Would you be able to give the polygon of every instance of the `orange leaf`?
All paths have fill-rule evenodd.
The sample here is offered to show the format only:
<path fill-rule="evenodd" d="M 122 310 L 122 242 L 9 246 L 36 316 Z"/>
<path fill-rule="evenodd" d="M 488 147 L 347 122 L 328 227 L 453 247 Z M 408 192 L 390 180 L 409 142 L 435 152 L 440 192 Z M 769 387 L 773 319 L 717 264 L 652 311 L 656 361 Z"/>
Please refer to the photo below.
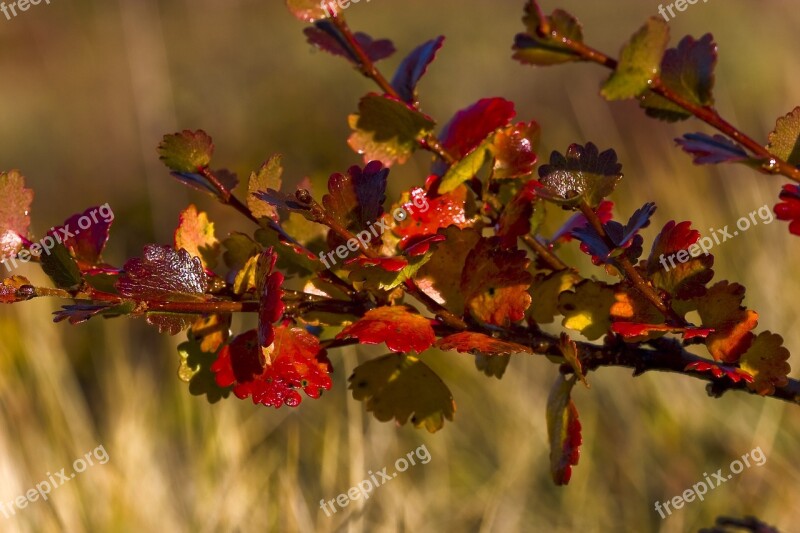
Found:
<path fill-rule="evenodd" d="M 360 320 L 348 326 L 337 335 L 337 339 L 357 338 L 362 344 L 380 344 L 385 342 L 388 348 L 395 352 L 402 352 L 415 351 L 419 354 L 432 346 L 436 339 L 433 329 L 428 319 L 416 313 L 412 308 L 405 306 L 384 306 L 367 312 Z"/>

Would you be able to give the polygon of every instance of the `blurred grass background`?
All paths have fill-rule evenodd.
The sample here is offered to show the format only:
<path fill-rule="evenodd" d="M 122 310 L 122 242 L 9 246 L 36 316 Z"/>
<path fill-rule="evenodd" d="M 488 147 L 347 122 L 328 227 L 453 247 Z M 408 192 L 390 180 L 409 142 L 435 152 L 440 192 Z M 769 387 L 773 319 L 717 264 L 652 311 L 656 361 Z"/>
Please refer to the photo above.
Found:
<path fill-rule="evenodd" d="M 556 368 L 539 358 L 516 358 L 503 380 L 485 378 L 467 357 L 430 352 L 424 358 L 449 383 L 458 405 L 456 419 L 437 434 L 375 422 L 348 393 L 345 380 L 356 363 L 380 352 L 358 348 L 333 353 L 335 388 L 318 401 L 305 400 L 298 409 L 274 410 L 231 399 L 212 406 L 192 396 L 176 376 L 178 340 L 162 337 L 139 322 L 94 322 L 75 328 L 49 322 L 55 302 L 33 302 L 0 309 L 0 501 L 7 502 L 102 443 L 111 457 L 8 520 L 0 516 L 0 531 L 194 531 L 499 532 L 528 531 L 692 531 L 712 525 L 715 516 L 754 514 L 785 532 L 799 531 L 798 407 L 739 393 L 708 400 L 701 382 L 668 375 L 632 377 L 625 370 L 607 369 L 590 376 L 591 390 L 575 389 L 586 441 L 569 487 L 556 488 L 550 483 L 544 405 Z M 342 60 L 309 49 L 296 22 L 278 0 L 124 0 L 101 2 L 52 0 L 0 25 L 0 169 L 21 168 L 36 193 L 32 216 L 35 235 L 88 206 L 110 202 L 116 215 L 106 259 L 118 264 L 150 242 L 169 242 L 181 208 L 194 201 L 217 221 L 218 236 L 242 225 L 240 220 L 169 179 L 154 150 L 164 132 L 203 127 L 216 139 L 216 162 L 245 176 L 273 152 L 283 152 L 289 184 L 307 175 L 316 181 L 359 160 L 346 146 L 348 114 L 371 85 Z M 774 205 L 782 180 L 731 166 L 695 167 L 671 140 L 683 132 L 710 130 L 695 120 L 673 126 L 649 120 L 632 103 L 606 104 L 596 93 L 607 72 L 587 64 L 535 70 L 510 60 L 510 43 L 521 27 L 523 0 L 375 0 L 354 5 L 345 13 L 354 29 L 393 39 L 401 53 L 381 64 L 388 74 L 414 45 L 442 33 L 448 40 L 420 86 L 424 111 L 444 122 L 457 110 L 487 95 L 515 100 L 520 120 L 537 119 L 543 127 L 542 157 L 575 141 L 616 148 L 627 176 L 613 198 L 621 215 L 652 199 L 660 205 L 647 239 L 669 219 L 692 220 L 697 228 L 720 228 L 764 204 Z M 800 102 L 795 50 L 800 47 L 800 12 L 788 1 L 727 0 L 695 4 L 672 21 L 674 45 L 682 35 L 713 32 L 720 47 L 716 95 L 723 116 L 762 141 L 778 118 Z M 740 282 L 748 288 L 746 304 L 760 313 L 760 328 L 782 333 L 791 352 L 800 353 L 795 303 L 799 283 L 790 266 L 799 258 L 800 242 L 779 222 L 758 226 L 715 249 L 717 278 Z M 584 23 L 587 42 L 612 55 L 657 7 L 656 1 L 620 0 L 612 4 L 547 0 L 544 9 L 567 8 Z M 424 443 L 433 457 L 329 519 L 318 506 Z M 653 508 L 759 445 L 767 456 L 765 466 L 752 468 L 662 521 Z M 422 154 L 392 173 L 390 198 L 424 178 L 429 158 Z"/>

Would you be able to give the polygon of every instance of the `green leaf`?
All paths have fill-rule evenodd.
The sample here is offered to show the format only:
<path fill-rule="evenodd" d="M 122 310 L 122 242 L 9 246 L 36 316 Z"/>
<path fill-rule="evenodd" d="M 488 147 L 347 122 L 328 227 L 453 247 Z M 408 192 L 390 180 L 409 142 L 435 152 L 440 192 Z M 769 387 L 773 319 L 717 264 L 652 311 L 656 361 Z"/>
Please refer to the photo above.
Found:
<path fill-rule="evenodd" d="M 391 290 L 413 277 L 431 258 L 431 253 L 425 255 L 409 258 L 407 266 L 398 271 L 388 271 L 378 266 L 362 266 L 357 262 L 352 263 L 343 267 L 345 270 L 350 270 L 349 279 L 358 290 L 373 290 L 377 289 L 386 290 Z"/>
<path fill-rule="evenodd" d="M 40 257 L 42 270 L 47 274 L 58 288 L 69 290 L 75 289 L 80 286 L 82 279 L 81 273 L 79 268 L 65 246 L 60 243 L 56 243 L 55 247 L 51 250 L 49 254 L 42 254 Z"/>
<path fill-rule="evenodd" d="M 214 148 L 213 142 L 210 136 L 202 130 L 193 131 L 185 130 L 181 132 L 169 135 L 165 135 L 158 148 L 160 158 L 168 168 L 176 172 L 189 173 L 194 173 L 209 166 Z"/>
<path fill-rule="evenodd" d="M 669 26 L 662 18 L 651 17 L 647 22 L 631 39 L 622 50 L 618 66 L 605 83 L 601 91 L 602 96 L 608 100 L 619 100 L 633 98 L 647 90 L 659 74 L 662 57 L 669 39 Z"/>
<path fill-rule="evenodd" d="M 209 403 L 215 403 L 223 398 L 227 398 L 231 391 L 231 387 L 220 387 L 216 382 L 215 375 L 210 368 L 217 357 L 216 353 L 206 353 L 202 351 L 199 341 L 188 341 L 178 345 L 178 351 L 181 359 L 178 374 L 180 379 L 189 384 L 189 390 L 192 395 L 199 396 L 205 395 Z"/>
<path fill-rule="evenodd" d="M 747 383 L 747 387 L 761 395 L 775 394 L 775 387 L 787 386 L 788 381 L 788 375 L 791 369 L 787 361 L 790 355 L 788 350 L 783 345 L 783 339 L 780 335 L 765 331 L 758 335 L 749 349 L 743 354 L 739 363 L 740 368 L 754 377 L 754 381 Z"/>
<path fill-rule="evenodd" d="M 660 79 L 662 85 L 685 100 L 698 106 L 708 106 L 713 105 L 714 70 L 717 59 L 717 49 L 711 34 L 707 34 L 697 41 L 690 36 L 684 37 L 677 46 L 666 51 L 662 60 Z M 644 94 L 641 101 L 641 107 L 645 108 L 648 116 L 672 122 L 692 117 L 691 113 L 661 96 L 651 91 Z"/>
<path fill-rule="evenodd" d="M 546 414 L 548 433 L 551 448 L 550 453 L 551 474 L 554 482 L 558 485 L 566 485 L 570 481 L 573 466 L 578 464 L 579 456 L 579 448 L 582 442 L 581 428 L 576 407 L 571 398 L 571 392 L 576 381 L 574 377 L 568 380 L 563 375 L 559 374 L 551 390 L 548 398 Z"/>
<path fill-rule="evenodd" d="M 29 213 L 34 194 L 32 190 L 25 188 L 25 179 L 16 169 L 8 172 L 0 172 L 0 223 L 0 259 L 16 256 L 23 246 L 22 237 L 27 237 L 30 222 Z"/>
<path fill-rule="evenodd" d="M 263 163 L 258 172 L 253 172 L 250 177 L 248 186 L 247 205 L 252 215 L 257 219 L 264 218 L 277 219 L 277 208 L 264 200 L 254 196 L 254 192 L 265 191 L 269 189 L 280 190 L 282 182 L 283 167 L 282 166 L 282 155 L 276 154 Z"/>
<path fill-rule="evenodd" d="M 589 340 L 595 340 L 607 333 L 611 325 L 610 314 L 611 307 L 615 302 L 614 290 L 607 284 L 592 280 L 585 280 L 574 287 L 574 292 L 565 292 L 560 295 L 558 302 L 559 311 L 564 317 L 562 324 L 566 328 L 579 331 Z"/>
<path fill-rule="evenodd" d="M 438 191 L 443 194 L 453 191 L 460 185 L 475 176 L 485 163 L 486 159 L 487 150 L 493 139 L 493 135 L 459 161 L 452 165 L 448 170 L 442 179 Z"/>
<path fill-rule="evenodd" d="M 376 94 L 369 94 L 359 101 L 359 114 L 349 116 L 350 127 L 355 130 L 348 140 L 350 147 L 358 153 L 365 155 L 365 161 L 377 160 L 388 166 L 396 163 L 403 164 L 417 147 L 420 140 L 433 131 L 435 123 L 431 118 L 399 100 Z"/>
<path fill-rule="evenodd" d="M 778 119 L 775 130 L 769 134 L 769 144 L 767 148 L 772 154 L 782 159 L 795 166 L 800 166 L 800 107 L 796 107 L 793 111 L 785 116 Z"/>
<path fill-rule="evenodd" d="M 551 34 L 545 37 L 539 36 L 539 30 L 541 23 L 540 12 L 537 2 L 531 0 L 526 6 L 523 20 L 528 32 L 518 34 L 515 38 L 513 58 L 524 64 L 546 66 L 581 60 L 581 56 L 562 43 L 558 37 L 566 37 L 574 42 L 583 43 L 582 27 L 577 19 L 567 12 L 560 9 L 555 10 L 550 16 L 546 18 Z"/>
<path fill-rule="evenodd" d="M 349 380 L 354 399 L 358 401 L 366 401 L 366 409 L 374 414 L 375 418 L 380 421 L 396 420 L 399 425 L 404 425 L 410 419 L 415 427 L 424 427 L 432 434 L 443 427 L 445 418 L 452 421 L 456 409 L 452 394 L 444 382 L 426 364 L 415 357 L 402 354 L 390 354 L 364 363 L 356 368 Z"/>

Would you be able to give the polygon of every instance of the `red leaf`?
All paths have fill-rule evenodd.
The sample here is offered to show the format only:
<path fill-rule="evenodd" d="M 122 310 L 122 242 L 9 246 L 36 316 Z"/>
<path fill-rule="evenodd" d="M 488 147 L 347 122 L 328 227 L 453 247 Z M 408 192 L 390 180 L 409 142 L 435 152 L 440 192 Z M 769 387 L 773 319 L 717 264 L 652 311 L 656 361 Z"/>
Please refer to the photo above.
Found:
<path fill-rule="evenodd" d="M 708 362 L 701 362 L 700 361 L 691 363 L 685 367 L 684 371 L 694 370 L 698 372 L 711 372 L 716 378 L 720 378 L 725 375 L 735 383 L 737 383 L 743 380 L 748 383 L 754 382 L 754 377 L 745 371 L 735 367 L 716 364 Z"/>
<path fill-rule="evenodd" d="M 549 394 L 547 405 L 547 426 L 551 449 L 550 454 L 551 473 L 554 481 L 557 485 L 566 485 L 570 481 L 573 466 L 578 464 L 580 453 L 579 447 L 582 443 L 581 428 L 576 407 L 571 398 L 571 390 L 575 383 L 575 379 L 566 380 L 560 373 Z"/>
<path fill-rule="evenodd" d="M 540 127 L 535 120 L 528 123 L 518 123 L 503 130 L 496 135 L 493 143 L 489 147 L 495 159 L 494 172 L 492 176 L 496 179 L 504 179 L 517 178 L 531 173 L 537 160 L 535 151 L 541 133 Z"/>
<path fill-rule="evenodd" d="M 101 254 L 108 240 L 110 227 L 113 221 L 113 215 L 108 204 L 101 206 L 92 207 L 79 214 L 75 214 L 68 218 L 63 225 L 52 229 L 48 234 L 61 240 L 76 260 L 82 271 L 86 270 L 99 263 Z M 89 226 L 83 229 L 81 222 L 89 221 L 83 225 Z M 107 215 L 101 216 L 104 209 L 108 211 Z"/>
<path fill-rule="evenodd" d="M 529 262 L 524 251 L 519 250 L 511 251 L 499 249 L 499 239 L 482 238 L 467 256 L 461 276 L 461 288 L 464 295 L 466 306 L 475 318 L 481 321 L 500 326 L 506 326 L 511 322 L 516 322 L 523 319 L 525 311 L 531 304 L 531 297 L 528 290 L 534 278 L 527 270 Z"/>
<path fill-rule="evenodd" d="M 779 197 L 783 201 L 775 205 L 774 212 L 779 220 L 790 221 L 789 229 L 792 234 L 800 236 L 800 186 L 792 184 L 784 185 Z"/>
<path fill-rule="evenodd" d="M 14 303 L 27 300 L 29 296 L 33 296 L 33 294 L 27 295 L 18 294 L 19 289 L 24 286 L 30 286 L 30 282 L 27 278 L 20 276 L 13 276 L 11 277 L 0 280 L 0 303 L 5 304 Z"/>
<path fill-rule="evenodd" d="M 533 203 L 536 197 L 535 189 L 538 184 L 535 180 L 531 180 L 517 193 L 503 211 L 498 221 L 497 235 L 500 239 L 502 248 L 516 248 L 518 237 L 526 235 L 531 231 L 531 224 L 530 219 L 533 213 Z"/>
<path fill-rule="evenodd" d="M 481 144 L 492 132 L 509 124 L 516 114 L 513 103 L 502 98 L 495 97 L 480 100 L 474 104 L 457 112 L 443 130 L 441 136 L 442 146 L 457 160 L 461 159 Z"/>
<path fill-rule="evenodd" d="M 144 258 L 129 259 L 124 266 L 124 273 L 116 283 L 117 290 L 125 296 L 154 301 L 179 300 L 188 301 L 205 299 L 205 294 L 208 288 L 208 280 L 199 258 L 192 257 L 186 250 L 175 251 L 171 246 L 149 245 L 144 248 Z"/>
<path fill-rule="evenodd" d="M 461 186 L 452 191 L 432 199 L 427 198 L 423 188 L 413 188 L 410 193 L 412 201 L 402 206 L 411 215 L 393 227 L 394 233 L 403 238 L 400 245 L 401 249 L 409 246 L 415 237 L 435 235 L 440 228 L 445 228 L 451 225 L 455 225 L 462 229 L 470 225 L 466 221 L 465 206 L 467 195 L 467 190 L 465 186 Z"/>
<path fill-rule="evenodd" d="M 380 344 L 385 342 L 388 348 L 395 352 L 402 352 L 415 351 L 419 354 L 432 346 L 435 341 L 435 335 L 430 322 L 427 318 L 415 313 L 412 308 L 404 306 L 384 306 L 367 312 L 364 317 L 344 329 L 336 338 L 340 339 L 355 338 L 364 344 Z"/>
<path fill-rule="evenodd" d="M 354 165 L 347 170 L 347 175 L 336 173 L 331 175 L 328 181 L 328 189 L 329 193 L 324 196 L 322 203 L 328 213 L 343 226 L 355 233 L 362 231 L 369 231 L 371 225 L 384 215 L 383 205 L 389 169 L 385 168 L 379 161 L 370 161 L 364 168 Z M 328 242 L 331 250 L 342 243 L 341 238 L 331 230 Z M 379 246 L 381 241 L 380 235 L 374 239 L 372 233 L 369 241 L 371 246 Z"/>
<path fill-rule="evenodd" d="M 401 257 L 377 258 L 358 257 L 345 262 L 345 264 L 350 264 L 355 263 L 362 267 L 371 266 L 376 266 L 388 272 L 398 272 L 404 269 L 409 264 L 407 260 Z"/>
<path fill-rule="evenodd" d="M 332 383 L 329 376 L 330 366 L 317 338 L 302 329 L 280 326 L 275 328 L 274 339 L 271 349 L 272 365 L 265 365 L 265 359 L 260 349 L 256 330 L 251 330 L 237 337 L 228 345 L 222 348 L 216 361 L 212 364 L 211 369 L 216 375 L 216 383 L 222 387 L 232 386 L 237 397 L 241 399 L 251 397 L 254 403 L 280 408 L 283 404 L 293 407 L 300 404 L 301 398 L 296 389 L 302 389 L 310 398 L 318 398 L 324 390 L 330 390 Z"/>
<path fill-rule="evenodd" d="M 260 297 L 258 318 L 259 316 L 258 338 L 262 351 L 267 358 L 268 363 L 272 363 L 274 356 L 270 357 L 268 350 L 274 339 L 274 330 L 272 324 L 281 318 L 285 307 L 282 301 L 283 292 L 281 286 L 284 280 L 283 273 L 273 271 L 278 257 L 270 247 L 259 255 L 257 266 L 257 278 L 258 290 Z"/>
<path fill-rule="evenodd" d="M 29 212 L 34 195 L 32 190 L 25 188 L 25 179 L 16 169 L 7 173 L 0 172 L 0 209 L 0 258 L 14 257 L 22 249 L 23 241 L 27 236 L 30 223 Z"/>
<path fill-rule="evenodd" d="M 523 345 L 494 338 L 480 333 L 470 332 L 461 332 L 440 339 L 436 344 L 437 348 L 446 351 L 453 350 L 463 353 L 468 353 L 479 355 L 498 356 L 519 353 L 533 353 L 529 347 Z"/>

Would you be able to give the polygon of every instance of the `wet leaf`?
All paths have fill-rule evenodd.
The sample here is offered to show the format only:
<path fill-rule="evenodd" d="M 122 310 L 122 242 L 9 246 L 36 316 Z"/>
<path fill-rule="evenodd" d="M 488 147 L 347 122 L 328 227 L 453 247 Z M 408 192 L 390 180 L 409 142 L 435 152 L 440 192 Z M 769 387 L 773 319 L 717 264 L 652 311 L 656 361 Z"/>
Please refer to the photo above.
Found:
<path fill-rule="evenodd" d="M 30 223 L 29 212 L 34 195 L 33 191 L 25 187 L 25 178 L 16 169 L 8 172 L 0 172 L 0 209 L 0 259 L 16 256 L 23 246 L 23 237 L 27 239 Z"/>
<path fill-rule="evenodd" d="M 473 332 L 461 332 L 439 339 L 436 344 L 436 347 L 444 351 L 454 350 L 460 353 L 468 353 L 476 355 L 495 356 L 508 355 L 518 353 L 533 353 L 529 347 L 516 343 L 494 338 L 484 334 Z"/>
<path fill-rule="evenodd" d="M 287 326 L 277 326 L 274 332 L 274 341 L 270 348 L 273 363 L 267 366 L 259 344 L 257 330 L 251 330 L 236 337 L 232 342 L 221 349 L 218 357 L 211 367 L 215 375 L 217 385 L 224 387 L 233 386 L 233 392 L 240 399 L 250 397 L 254 403 L 279 408 L 284 405 L 295 407 L 301 403 L 301 396 L 296 389 L 301 389 L 311 398 L 319 398 L 324 390 L 329 390 L 332 386 L 329 361 L 317 338 L 301 328 L 291 328 Z"/>
<path fill-rule="evenodd" d="M 568 148 L 566 156 L 554 151 L 551 155 L 549 164 L 543 165 L 539 168 L 540 182 L 545 186 L 536 192 L 549 200 L 572 208 L 585 200 L 593 209 L 607 196 L 611 194 L 622 177 L 621 166 L 618 162 L 616 153 L 610 149 L 600 153 L 594 144 L 588 143 L 584 146 L 573 144 Z"/>
<path fill-rule="evenodd" d="M 440 136 L 441 143 L 445 150 L 459 161 L 483 144 L 486 139 L 498 129 L 508 126 L 516 114 L 513 102 L 500 98 L 485 98 L 457 112 L 453 117 L 444 127 Z"/>
<path fill-rule="evenodd" d="M 26 277 L 16 275 L 0 280 L 0 304 L 6 304 L 15 303 L 27 300 L 31 295 L 18 294 L 19 289 L 25 286 L 31 286 L 30 282 Z"/>
<path fill-rule="evenodd" d="M 124 266 L 124 273 L 116 283 L 116 288 L 122 295 L 139 299 L 158 301 L 201 301 L 206 299 L 208 280 L 199 258 L 193 257 L 185 250 L 176 251 L 171 246 L 147 245 L 144 249 L 143 258 L 134 258 L 127 261 Z"/>
<path fill-rule="evenodd" d="M 466 307 L 477 320 L 491 324 L 505 327 L 524 318 L 526 309 L 531 305 L 531 297 L 527 291 L 532 281 L 532 276 L 527 270 L 530 262 L 522 250 L 511 251 L 500 248 L 498 239 L 482 238 L 467 256 L 461 276 L 461 289 L 464 295 Z"/>
<path fill-rule="evenodd" d="M 286 5 L 289 10 L 295 17 L 304 22 L 312 22 L 329 17 L 341 12 L 341 8 L 337 4 L 336 0 L 324 0 L 320 1 L 314 0 L 285 0 Z"/>
<path fill-rule="evenodd" d="M 712 92 L 714 81 L 714 70 L 717 60 L 717 47 L 710 33 L 697 40 L 689 36 L 684 37 L 677 46 L 666 51 L 662 60 L 660 78 L 662 85 L 685 100 L 697 106 L 710 106 L 714 103 Z M 692 117 L 691 113 L 654 92 L 647 92 L 642 99 L 641 104 L 649 116 L 672 122 Z"/>
<path fill-rule="evenodd" d="M 775 130 L 769 134 L 769 144 L 767 148 L 771 153 L 779 158 L 784 160 L 793 165 L 800 166 L 800 106 L 798 106 L 792 112 L 777 120 Z"/>
<path fill-rule="evenodd" d="M 496 134 L 489 148 L 495 160 L 492 177 L 495 179 L 510 179 L 517 178 L 531 174 L 537 161 L 536 150 L 538 146 L 541 134 L 541 128 L 535 120 L 528 123 L 520 123 L 507 127 Z"/>
<path fill-rule="evenodd" d="M 380 161 L 387 166 L 404 163 L 416 149 L 420 140 L 433 131 L 435 123 L 432 119 L 405 103 L 389 96 L 374 94 L 369 94 L 360 100 L 358 114 L 349 116 L 349 125 L 354 131 L 348 140 L 349 146 L 359 154 L 363 154 L 365 163 L 374 160 Z"/>
<path fill-rule="evenodd" d="M 669 25 L 660 17 L 651 17 L 647 22 L 631 39 L 622 49 L 618 66 L 602 87 L 601 94 L 607 100 L 619 100 L 633 98 L 648 90 L 653 82 L 659 75 L 662 58 L 669 40 Z"/>
<path fill-rule="evenodd" d="M 433 345 L 436 339 L 430 320 L 416 313 L 415 309 L 405 306 L 383 306 L 369 311 L 359 320 L 346 328 L 335 337 L 339 339 L 356 338 L 363 344 L 381 344 L 385 342 L 388 348 L 394 352 L 405 352 L 414 351 L 418 353 L 422 353 Z"/>
<path fill-rule="evenodd" d="M 712 278 L 714 274 L 712 268 L 714 260 L 711 254 L 703 255 L 701 247 L 697 243 L 700 238 L 700 234 L 697 230 L 691 229 L 691 222 L 685 221 L 677 224 L 673 221 L 669 221 L 655 239 L 650 255 L 647 261 L 647 271 L 648 277 L 656 287 L 675 297 L 684 299 L 704 294 L 706 290 L 706 285 Z M 682 263 L 679 258 L 685 259 Z"/>
<path fill-rule="evenodd" d="M 165 135 L 158 148 L 160 158 L 168 168 L 175 172 L 182 173 L 195 173 L 209 166 L 214 148 L 213 142 L 210 136 L 202 130 L 193 131 L 184 130 L 181 132 L 169 135 Z"/>
<path fill-rule="evenodd" d="M 546 20 L 551 34 L 543 37 L 539 35 L 540 18 L 538 4 L 535 0 L 530 0 L 526 5 L 523 21 L 527 28 L 527 32 L 516 35 L 513 47 L 514 53 L 513 58 L 524 64 L 545 66 L 581 60 L 580 56 L 561 42 L 559 38 L 567 38 L 574 42 L 583 43 L 582 27 L 579 22 L 570 14 L 560 9 L 555 10 Z"/>

